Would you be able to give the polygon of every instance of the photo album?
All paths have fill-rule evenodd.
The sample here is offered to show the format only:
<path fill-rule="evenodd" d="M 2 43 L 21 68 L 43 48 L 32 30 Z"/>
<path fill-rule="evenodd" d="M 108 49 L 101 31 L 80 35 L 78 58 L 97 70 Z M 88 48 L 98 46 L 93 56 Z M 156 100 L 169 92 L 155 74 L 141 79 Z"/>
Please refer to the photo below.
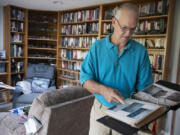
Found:
<path fill-rule="evenodd" d="M 138 91 L 138 92 L 134 94 L 132 98 L 129 98 L 125 100 L 125 104 L 122 104 L 120 103 L 112 107 L 108 108 L 105 112 L 107 115 L 111 117 L 121 121 L 136 128 L 140 128 L 146 124 L 152 121 L 159 116 L 160 116 L 167 111 L 169 107 L 172 107 L 180 104 L 180 92 L 178 92 L 174 90 L 158 84 L 154 84 L 150 86 L 142 91 Z"/>

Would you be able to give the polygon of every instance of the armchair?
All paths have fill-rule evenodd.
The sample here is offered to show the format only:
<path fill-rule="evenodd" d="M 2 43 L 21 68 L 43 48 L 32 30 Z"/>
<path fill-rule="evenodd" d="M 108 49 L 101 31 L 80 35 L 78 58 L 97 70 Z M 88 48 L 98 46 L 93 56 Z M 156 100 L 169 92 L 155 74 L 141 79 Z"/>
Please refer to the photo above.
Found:
<path fill-rule="evenodd" d="M 26 72 L 26 77 L 25 81 L 31 82 L 29 83 L 32 84 L 34 78 L 40 78 L 49 79 L 50 81 L 49 87 L 46 89 L 44 90 L 49 90 L 56 89 L 55 84 L 55 68 L 53 66 L 42 64 L 30 64 L 27 69 Z M 21 87 L 17 86 L 13 94 L 13 107 L 15 108 L 17 107 L 24 106 L 32 104 L 33 99 L 41 93 L 41 91 L 32 90 L 32 93 L 28 94 L 23 94 Z"/>
<path fill-rule="evenodd" d="M 35 98 L 30 109 L 28 117 L 29 119 L 32 115 L 33 116 L 42 124 L 42 128 L 34 135 L 88 135 L 89 127 L 89 123 L 90 113 L 94 98 L 94 96 L 89 93 L 86 89 L 79 87 L 68 87 L 66 88 L 58 89 L 50 91 L 47 91 L 41 94 Z M 0 113 L 0 135 L 25 135 L 25 129 L 24 125 L 19 125 L 16 123 L 24 123 L 25 121 L 19 116 L 15 114 L 13 114 L 9 112 L 2 112 L 4 113 Z"/>

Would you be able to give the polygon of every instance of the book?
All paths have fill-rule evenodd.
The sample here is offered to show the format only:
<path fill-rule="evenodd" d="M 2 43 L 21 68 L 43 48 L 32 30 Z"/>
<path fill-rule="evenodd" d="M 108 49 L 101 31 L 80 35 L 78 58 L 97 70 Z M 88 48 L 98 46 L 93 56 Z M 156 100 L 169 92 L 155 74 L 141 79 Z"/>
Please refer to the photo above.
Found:
<path fill-rule="evenodd" d="M 140 128 L 154 120 L 169 110 L 170 107 L 174 107 L 175 106 L 180 105 L 180 92 L 178 92 L 174 90 L 158 84 L 154 84 L 142 91 L 138 91 L 137 93 L 133 94 L 132 98 L 129 98 L 125 100 L 125 104 L 120 103 L 116 105 L 105 110 L 105 113 L 109 116 L 116 119 L 121 121 L 131 126 L 136 128 Z"/>

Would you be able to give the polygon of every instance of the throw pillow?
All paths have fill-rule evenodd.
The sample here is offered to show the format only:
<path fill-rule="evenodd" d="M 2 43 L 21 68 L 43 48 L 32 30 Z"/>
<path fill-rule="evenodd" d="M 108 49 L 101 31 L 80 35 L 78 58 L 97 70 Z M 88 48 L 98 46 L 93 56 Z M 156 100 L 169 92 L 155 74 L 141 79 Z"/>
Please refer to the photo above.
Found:
<path fill-rule="evenodd" d="M 39 93 L 46 91 L 48 88 L 50 83 L 50 79 L 40 78 L 34 77 L 32 83 L 32 92 Z"/>

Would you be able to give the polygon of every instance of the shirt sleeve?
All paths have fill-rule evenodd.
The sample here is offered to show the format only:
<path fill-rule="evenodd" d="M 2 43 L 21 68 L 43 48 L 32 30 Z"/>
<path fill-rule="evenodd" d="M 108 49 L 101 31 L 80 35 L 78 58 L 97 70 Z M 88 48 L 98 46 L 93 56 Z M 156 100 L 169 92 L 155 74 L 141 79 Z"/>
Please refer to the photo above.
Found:
<path fill-rule="evenodd" d="M 138 90 L 143 90 L 147 87 L 153 83 L 152 71 L 149 58 L 147 51 L 146 49 L 144 52 L 144 55 L 141 55 L 144 57 L 142 57 L 140 66 L 139 66 L 137 79 L 136 88 Z"/>
<path fill-rule="evenodd" d="M 83 87 L 84 82 L 91 79 L 94 80 L 95 80 L 95 63 L 94 59 L 95 55 L 94 46 L 93 44 L 92 46 L 86 57 L 83 62 L 81 66 L 80 77 L 81 84 Z"/>

